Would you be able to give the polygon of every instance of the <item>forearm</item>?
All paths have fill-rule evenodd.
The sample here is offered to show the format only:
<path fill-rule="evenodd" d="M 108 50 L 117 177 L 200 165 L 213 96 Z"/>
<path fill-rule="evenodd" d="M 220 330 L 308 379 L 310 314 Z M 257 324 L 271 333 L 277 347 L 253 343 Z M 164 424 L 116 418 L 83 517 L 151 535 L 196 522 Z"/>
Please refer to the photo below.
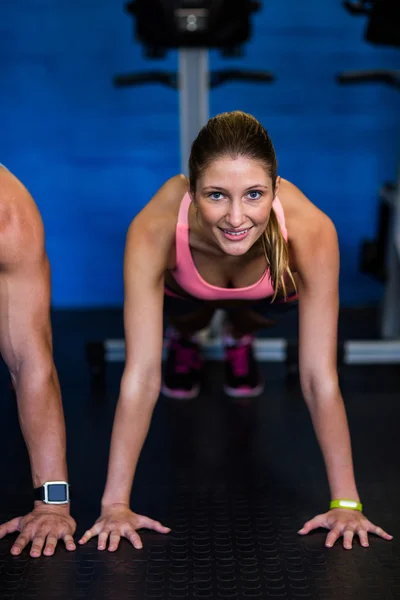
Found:
<path fill-rule="evenodd" d="M 324 458 L 331 495 L 331 499 L 347 498 L 359 501 L 359 497 L 355 481 L 349 429 L 343 400 L 338 386 L 333 392 L 316 394 L 313 399 L 307 402 L 318 441 Z"/>
<path fill-rule="evenodd" d="M 125 398 L 121 396 L 117 405 L 111 441 L 111 445 L 107 479 L 102 501 L 102 506 L 118 503 L 129 504 L 130 494 L 138 460 L 148 432 L 155 403 L 158 396 L 153 392 L 149 394 L 137 394 L 132 398 Z M 143 397 L 147 398 L 143 402 Z"/>
<path fill-rule="evenodd" d="M 67 480 L 66 447 L 65 424 L 59 382 L 52 358 L 45 367 L 31 364 L 23 364 L 13 378 L 17 398 L 19 418 L 22 432 L 29 454 L 34 488 L 42 485 L 45 481 L 58 480 Z"/>

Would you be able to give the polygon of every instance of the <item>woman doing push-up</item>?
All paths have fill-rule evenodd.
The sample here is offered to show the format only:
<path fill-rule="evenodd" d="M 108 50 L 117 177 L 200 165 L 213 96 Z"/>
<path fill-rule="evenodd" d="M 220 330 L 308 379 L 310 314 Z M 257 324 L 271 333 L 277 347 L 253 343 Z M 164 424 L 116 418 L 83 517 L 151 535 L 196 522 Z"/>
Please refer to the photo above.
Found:
<path fill-rule="evenodd" d="M 133 513 L 130 509 L 130 494 L 137 462 L 148 431 L 153 410 L 160 393 L 175 398 L 192 398 L 199 393 L 202 361 L 196 333 L 208 325 L 216 308 L 225 309 L 227 317 L 223 341 L 225 354 L 225 392 L 232 397 L 255 396 L 262 393 L 264 385 L 252 351 L 253 335 L 258 329 L 268 327 L 284 312 L 299 306 L 299 362 L 301 387 L 325 461 L 331 496 L 329 510 L 304 524 L 298 533 L 305 534 L 319 527 L 329 529 L 325 546 L 332 546 L 342 535 L 344 548 L 352 548 L 353 536 L 358 535 L 361 545 L 367 546 L 369 531 L 388 540 L 392 537 L 364 517 L 354 477 L 350 438 L 344 405 L 339 386 L 336 361 L 337 347 L 339 254 L 335 227 L 329 218 L 302 194 L 298 187 L 277 175 L 277 159 L 268 133 L 255 118 L 242 112 L 220 114 L 210 120 L 193 143 L 189 164 L 189 178 L 178 174 L 167 182 L 133 220 L 128 232 L 125 257 L 125 307 L 126 362 L 113 429 L 108 473 L 100 518 L 81 540 L 82 544 L 98 534 L 98 549 L 116 550 L 121 537 L 127 537 L 136 548 L 143 547 L 137 529 L 149 528 L 166 534 L 170 529 L 149 518 Z M 162 377 L 163 315 L 168 319 L 168 356 Z"/>

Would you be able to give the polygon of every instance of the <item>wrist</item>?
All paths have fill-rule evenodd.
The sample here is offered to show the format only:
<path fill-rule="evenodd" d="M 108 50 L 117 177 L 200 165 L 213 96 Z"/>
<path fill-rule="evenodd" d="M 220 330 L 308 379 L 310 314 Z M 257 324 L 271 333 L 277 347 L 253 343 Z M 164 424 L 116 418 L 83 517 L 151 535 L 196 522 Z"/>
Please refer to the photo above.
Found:
<path fill-rule="evenodd" d="M 331 493 L 331 496 L 330 501 L 336 500 L 339 499 L 347 499 L 355 501 L 360 502 L 360 497 L 356 490 L 354 491 L 349 491 L 345 489 L 346 490 L 339 490 L 334 492 L 336 493 Z"/>
<path fill-rule="evenodd" d="M 121 502 L 112 502 L 114 503 L 103 504 L 102 502 L 101 507 L 101 513 L 103 516 L 109 514 L 113 512 L 118 511 L 130 510 L 130 506 L 129 503 Z"/>
<path fill-rule="evenodd" d="M 342 481 L 337 483 L 339 484 L 330 485 L 330 491 L 331 501 L 337 499 L 349 499 L 354 500 L 360 502 L 360 496 L 357 489 L 355 481 L 348 481 L 346 482 Z"/>
<path fill-rule="evenodd" d="M 33 488 L 36 489 L 42 487 L 47 482 L 59 481 L 63 482 L 68 483 L 68 474 L 66 465 L 65 460 L 62 464 L 57 460 L 53 467 L 49 466 L 45 469 L 45 474 L 43 474 L 43 469 L 40 470 L 40 474 L 32 474 L 32 480 Z M 35 471 L 35 467 L 36 466 L 32 465 L 32 472 Z"/>
<path fill-rule="evenodd" d="M 114 507 L 128 507 L 129 509 L 130 503 L 129 499 L 119 498 L 111 498 L 113 497 L 107 498 L 106 496 L 102 498 L 101 503 L 101 509 L 107 510 Z"/>
<path fill-rule="evenodd" d="M 41 501 L 34 501 L 34 510 L 38 509 L 42 509 L 53 513 L 69 515 L 70 513 L 70 504 L 65 504 L 55 505 L 47 504 Z"/>
<path fill-rule="evenodd" d="M 108 508 L 114 505 L 119 505 L 130 506 L 130 489 L 125 489 L 121 486 L 111 484 L 107 482 L 105 487 L 101 501 L 101 508 Z"/>

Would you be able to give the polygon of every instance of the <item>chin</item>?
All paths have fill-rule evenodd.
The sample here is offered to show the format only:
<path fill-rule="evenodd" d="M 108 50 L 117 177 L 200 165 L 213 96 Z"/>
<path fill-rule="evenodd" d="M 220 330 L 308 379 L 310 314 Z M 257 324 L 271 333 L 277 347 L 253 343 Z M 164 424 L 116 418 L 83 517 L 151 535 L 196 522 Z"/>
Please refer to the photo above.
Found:
<path fill-rule="evenodd" d="M 229 242 L 225 244 L 220 244 L 220 248 L 222 249 L 225 254 L 233 256 L 240 256 L 245 254 L 248 252 L 252 245 L 251 243 L 239 243 L 229 244 Z"/>

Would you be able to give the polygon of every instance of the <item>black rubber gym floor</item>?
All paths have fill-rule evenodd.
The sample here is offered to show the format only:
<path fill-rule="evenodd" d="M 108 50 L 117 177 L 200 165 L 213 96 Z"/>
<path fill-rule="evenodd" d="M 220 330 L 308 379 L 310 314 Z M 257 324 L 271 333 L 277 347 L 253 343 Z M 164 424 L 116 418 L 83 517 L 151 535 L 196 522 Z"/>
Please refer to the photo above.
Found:
<path fill-rule="evenodd" d="M 326 532 L 321 530 L 302 538 L 296 533 L 304 521 L 327 509 L 329 493 L 322 459 L 296 379 L 286 379 L 283 365 L 263 365 L 267 384 L 264 396 L 246 405 L 233 402 L 222 394 L 222 365 L 209 364 L 201 397 L 183 404 L 161 397 L 156 407 L 148 439 L 141 456 L 132 495 L 132 509 L 159 520 L 173 528 L 168 536 L 142 531 L 144 550 L 136 551 L 124 540 L 116 553 L 98 552 L 95 539 L 71 554 L 60 545 L 52 558 L 31 559 L 26 549 L 19 558 L 9 555 L 14 535 L 0 541 L 0 597 L 7 599 L 94 599 L 105 600 L 286 598 L 381 600 L 400 598 L 400 559 L 399 476 L 400 370 L 396 367 L 344 367 L 339 371 L 351 429 L 357 481 L 367 517 L 395 536 L 391 543 L 371 536 L 369 549 L 361 548 L 357 540 L 352 551 L 345 551 L 339 541 L 331 550 L 324 547 Z M 107 392 L 91 391 L 84 361 L 84 340 L 120 335 L 120 313 L 99 312 L 88 315 L 77 313 L 57 313 L 54 318 L 55 354 L 62 384 L 68 436 L 68 459 L 73 497 L 72 512 L 78 523 L 77 537 L 99 517 L 99 505 L 105 479 L 110 435 L 122 365 L 109 366 Z M 0 427 L 1 476 L 0 521 L 30 511 L 30 474 L 26 450 L 18 427 L 15 401 L 7 389 L 6 372 L 1 372 L 2 416 Z"/>

